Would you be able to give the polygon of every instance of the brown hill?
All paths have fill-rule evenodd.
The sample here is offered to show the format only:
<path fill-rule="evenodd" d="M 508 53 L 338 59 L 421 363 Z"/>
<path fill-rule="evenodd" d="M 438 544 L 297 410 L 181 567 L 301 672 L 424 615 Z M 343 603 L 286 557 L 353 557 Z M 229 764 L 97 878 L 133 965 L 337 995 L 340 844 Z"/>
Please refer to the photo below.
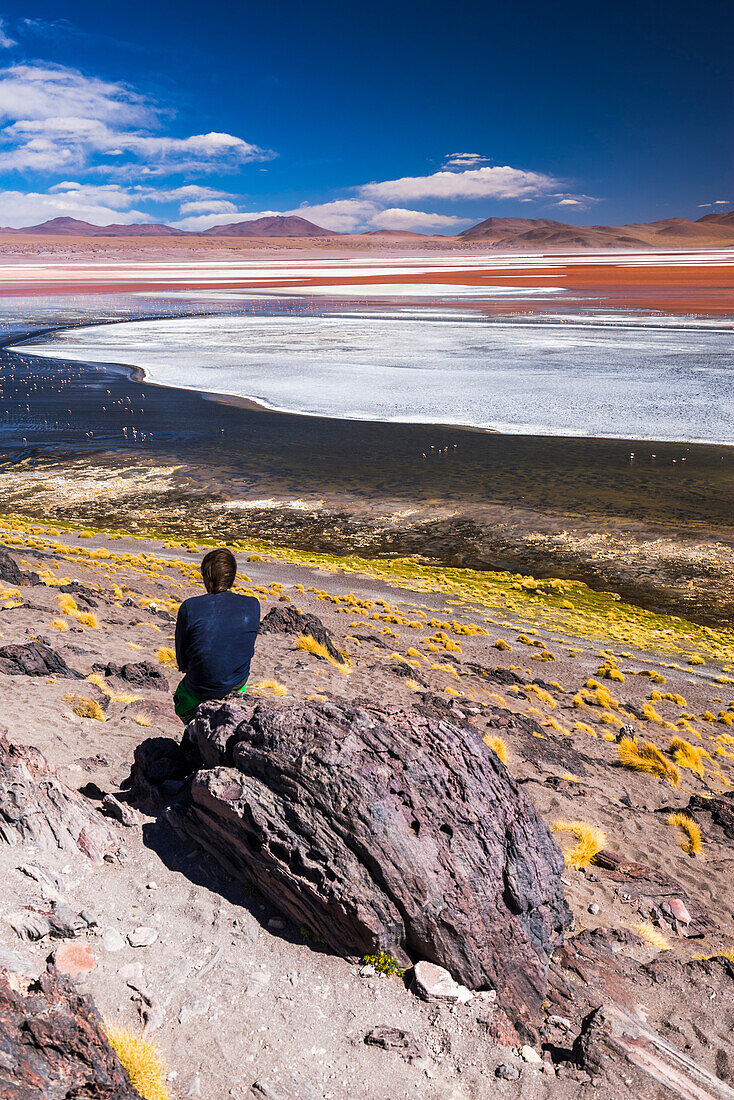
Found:
<path fill-rule="evenodd" d="M 365 231 L 359 235 L 370 237 L 409 238 L 421 238 L 427 234 L 404 230 L 378 229 L 377 230 Z"/>
<path fill-rule="evenodd" d="M 563 223 L 546 219 L 535 219 L 490 217 L 457 235 L 464 240 L 505 240 L 511 237 L 518 236 L 534 229 L 546 229 L 553 228 L 565 229 L 576 228 L 567 226 Z"/>
<path fill-rule="evenodd" d="M 326 229 L 298 216 L 271 216 L 219 226 L 215 226 L 202 232 L 203 236 L 268 237 L 321 237 L 334 235 L 332 231 Z"/>
<path fill-rule="evenodd" d="M 132 236 L 174 236 L 184 235 L 182 231 L 163 224 L 136 223 L 132 224 L 111 224 L 104 227 L 69 217 L 58 217 L 36 225 L 19 228 L 2 227 L 0 233 L 20 235 L 57 235 L 79 237 Z"/>
<path fill-rule="evenodd" d="M 698 219 L 697 224 L 702 224 L 717 226 L 723 226 L 734 231 L 734 210 L 727 212 L 721 212 L 705 215 Z"/>
<path fill-rule="evenodd" d="M 723 246 L 731 243 L 734 236 L 734 213 L 708 215 L 696 221 L 673 217 L 654 222 L 617 226 L 601 225 L 577 226 L 546 219 L 490 218 L 459 234 L 459 239 L 475 242 L 485 242 L 495 248 L 501 247 L 512 250 L 531 249 L 577 250 L 598 249 L 626 249 L 656 247 L 674 248 Z"/>

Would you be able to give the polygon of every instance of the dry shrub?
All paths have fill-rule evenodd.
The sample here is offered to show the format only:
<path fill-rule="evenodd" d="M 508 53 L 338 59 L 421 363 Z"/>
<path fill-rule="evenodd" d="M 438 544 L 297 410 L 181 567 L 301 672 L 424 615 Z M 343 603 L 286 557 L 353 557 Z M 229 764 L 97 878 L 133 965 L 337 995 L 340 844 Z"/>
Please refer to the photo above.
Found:
<path fill-rule="evenodd" d="M 508 752 L 506 744 L 501 737 L 494 735 L 486 735 L 483 740 L 486 745 L 496 754 L 502 763 L 506 765 L 508 761 Z"/>
<path fill-rule="evenodd" d="M 106 716 L 99 703 L 94 700 L 72 693 L 63 696 L 64 701 L 68 702 L 73 712 L 80 717 L 92 719 L 103 722 L 106 721 Z"/>
<path fill-rule="evenodd" d="M 712 759 L 711 754 L 702 747 L 696 747 L 679 737 L 674 737 L 670 743 L 669 750 L 676 765 L 680 768 L 690 769 L 703 778 L 704 772 L 704 759 Z"/>
<path fill-rule="evenodd" d="M 288 690 L 286 686 L 275 680 L 262 680 L 249 687 L 248 685 L 248 694 L 257 697 L 268 697 L 283 696 L 288 694 Z"/>
<path fill-rule="evenodd" d="M 667 760 L 660 750 L 649 741 L 643 741 L 640 746 L 630 738 L 623 738 L 619 743 L 618 748 L 619 760 L 624 767 L 654 775 L 667 781 L 672 786 L 678 787 L 680 783 L 680 774 L 678 768 Z"/>
<path fill-rule="evenodd" d="M 302 634 L 297 637 L 296 642 L 296 648 L 303 651 L 308 652 L 320 659 L 325 660 L 344 673 L 351 671 L 348 659 L 344 654 L 341 655 L 343 659 L 341 662 L 333 658 L 325 646 L 310 635 L 306 634 Z"/>
<path fill-rule="evenodd" d="M 663 933 L 648 921 L 644 921 L 639 924 L 629 926 L 651 945 L 661 951 L 670 949 L 670 945 Z"/>
<path fill-rule="evenodd" d="M 593 862 L 598 853 L 603 850 L 606 845 L 606 836 L 603 830 L 578 820 L 570 821 L 559 820 L 554 823 L 553 832 L 569 832 L 576 838 L 576 842 L 573 846 L 565 855 L 566 866 L 577 870 L 589 865 Z"/>
<path fill-rule="evenodd" d="M 59 594 L 58 601 L 59 609 L 62 614 L 75 615 L 78 613 L 78 608 L 76 602 L 69 593 Z"/>
<path fill-rule="evenodd" d="M 670 815 L 667 820 L 669 825 L 680 828 L 685 833 L 687 840 L 679 846 L 688 854 L 692 855 L 703 856 L 704 847 L 701 830 L 697 822 L 689 815 L 683 812 L 677 812 Z"/>
<path fill-rule="evenodd" d="M 161 647 L 157 650 L 156 655 L 157 659 L 161 664 L 175 666 L 176 664 L 176 655 L 174 650 L 169 647 Z"/>
<path fill-rule="evenodd" d="M 166 1070 L 156 1049 L 147 1039 L 128 1030 L 105 1024 L 105 1029 L 108 1040 L 118 1057 L 130 1080 L 131 1085 L 140 1095 L 143 1100 L 170 1100 L 170 1093 L 166 1084 Z"/>

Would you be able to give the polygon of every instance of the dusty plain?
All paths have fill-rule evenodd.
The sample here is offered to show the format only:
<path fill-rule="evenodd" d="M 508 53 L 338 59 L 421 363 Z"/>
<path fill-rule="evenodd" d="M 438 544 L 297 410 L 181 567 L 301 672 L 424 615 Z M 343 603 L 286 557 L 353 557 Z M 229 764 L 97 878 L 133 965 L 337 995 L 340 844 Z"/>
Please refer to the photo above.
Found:
<path fill-rule="evenodd" d="M 705 810 L 693 811 L 705 838 L 698 856 L 686 854 L 687 835 L 667 821 L 671 813 L 731 789 L 734 782 L 734 634 L 648 613 L 573 582 L 540 584 L 526 577 L 420 567 L 414 562 L 353 562 L 239 544 L 239 590 L 257 594 L 263 610 L 289 602 L 322 618 L 349 659 L 347 672 L 296 647 L 292 637 L 262 636 L 248 685 L 251 693 L 283 705 L 303 699 L 373 700 L 438 706 L 481 738 L 500 736 L 509 767 L 549 824 L 577 819 L 604 830 L 606 844 L 628 866 L 648 868 L 643 880 L 593 866 L 567 869 L 564 880 L 574 919 L 565 950 L 551 968 L 540 1064 L 529 1064 L 496 1039 L 491 1001 L 449 1007 L 421 1003 L 399 978 L 366 977 L 281 918 L 255 891 L 248 895 L 181 836 L 150 814 L 135 812 L 132 826 L 118 827 L 124 860 L 94 867 L 86 858 L 41 858 L 71 908 L 93 914 L 93 924 L 74 942 L 89 947 L 93 966 L 77 979 L 110 1022 L 144 1030 L 165 1055 L 172 1097 L 249 1098 L 256 1081 L 276 1096 L 402 1100 L 418 1094 L 442 1100 L 478 1100 L 486 1095 L 565 1098 L 587 1095 L 591 1078 L 575 1066 L 569 1052 L 586 1013 L 610 997 L 632 1007 L 671 1043 L 725 1082 L 734 1082 L 733 891 L 731 841 Z M 197 566 L 205 546 L 42 525 L 6 515 L 0 534 L 17 565 L 40 574 L 42 585 L 3 588 L 0 644 L 46 641 L 86 680 L 0 675 L 4 724 L 17 742 L 38 746 L 65 779 L 98 806 L 107 792 L 124 801 L 134 748 L 148 736 L 180 736 L 168 691 L 132 688 L 94 667 L 148 660 L 176 685 L 170 654 L 177 603 L 200 589 Z M 6 888 L 0 903 L 0 947 L 37 972 L 59 941 L 20 942 L 10 925 L 22 905 L 43 909 L 53 892 L 33 868 L 34 851 L 1 845 L 0 860 Z M 695 747 L 694 761 L 678 768 L 678 784 L 622 766 L 617 742 L 623 722 L 657 746 L 673 766 L 675 737 Z M 408 1030 L 424 1051 L 414 1061 L 364 1043 L 366 1033 L 380 1024 Z M 680 934 L 665 922 L 653 891 L 683 899 L 694 922 Z M 155 930 L 155 943 L 134 948 L 126 938 L 140 927 Z M 73 580 L 81 586 L 70 601 L 60 586 Z M 558 842 L 569 852 L 574 838 L 559 831 Z M 594 1095 L 622 1096 L 604 1082 Z"/>

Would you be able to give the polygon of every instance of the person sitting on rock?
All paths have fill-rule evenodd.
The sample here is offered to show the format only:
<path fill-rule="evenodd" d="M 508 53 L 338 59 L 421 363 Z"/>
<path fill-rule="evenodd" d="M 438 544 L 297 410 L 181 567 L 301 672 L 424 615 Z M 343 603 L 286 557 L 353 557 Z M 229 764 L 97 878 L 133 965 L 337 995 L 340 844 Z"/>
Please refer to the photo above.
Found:
<path fill-rule="evenodd" d="M 206 593 L 186 599 L 179 608 L 175 633 L 176 658 L 179 670 L 185 674 L 174 693 L 175 713 L 186 724 L 192 720 L 200 703 L 212 699 L 221 699 L 233 692 L 244 694 L 260 623 L 260 602 L 254 597 L 231 592 L 237 569 L 235 557 L 228 549 L 216 549 L 207 553 L 200 565 Z"/>

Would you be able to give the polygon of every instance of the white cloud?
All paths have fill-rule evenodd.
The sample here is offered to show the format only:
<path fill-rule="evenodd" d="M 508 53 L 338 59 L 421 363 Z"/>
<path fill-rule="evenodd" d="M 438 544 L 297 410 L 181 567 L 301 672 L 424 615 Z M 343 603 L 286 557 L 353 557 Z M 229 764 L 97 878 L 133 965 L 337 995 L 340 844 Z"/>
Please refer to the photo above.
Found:
<path fill-rule="evenodd" d="M 730 205 L 730 200 L 715 200 L 713 204 L 714 205 Z"/>
<path fill-rule="evenodd" d="M 5 21 L 0 17 L 0 49 L 5 49 L 14 47 L 17 44 L 15 40 L 9 37 L 5 30 Z"/>
<path fill-rule="evenodd" d="M 482 155 L 474 153 L 454 153 L 446 155 L 445 162 L 445 167 L 450 168 L 461 168 L 459 169 L 473 168 L 490 163 L 490 159 Z"/>
<path fill-rule="evenodd" d="M 390 208 L 376 213 L 371 220 L 371 225 L 376 228 L 409 230 L 418 231 L 423 229 L 434 230 L 441 228 L 450 228 L 469 224 L 475 219 L 469 219 L 456 216 L 438 214 L 400 208 Z"/>
<path fill-rule="evenodd" d="M 379 202 L 393 203 L 431 199 L 447 200 L 492 198 L 499 199 L 513 199 L 544 196 L 558 188 L 560 182 L 547 174 L 518 169 L 507 166 L 494 166 L 462 171 L 439 171 L 428 176 L 406 177 L 394 180 L 369 183 L 357 189 L 360 196 Z"/>
<path fill-rule="evenodd" d="M 126 85 L 86 76 L 79 71 L 61 66 L 19 64 L 0 71 L 0 118 L 15 120 L 42 121 L 56 118 L 73 117 L 118 125 L 153 125 L 160 112 Z"/>
<path fill-rule="evenodd" d="M 229 200 L 219 200 L 207 199 L 181 203 L 180 210 L 181 215 L 190 215 L 203 213 L 218 214 L 237 214 L 237 206 Z"/>
<path fill-rule="evenodd" d="M 580 206 L 584 204 L 580 199 L 570 198 L 564 198 L 560 200 L 555 204 L 558 206 Z"/>
<path fill-rule="evenodd" d="M 169 223 L 174 227 L 194 232 L 200 232 L 218 225 L 226 225 L 249 221 L 264 217 L 283 216 L 283 211 L 265 210 L 256 212 L 208 213 L 186 217 Z"/>
<path fill-rule="evenodd" d="M 339 199 L 319 204 L 304 204 L 298 208 L 287 211 L 288 214 L 302 217 L 332 231 L 350 233 L 367 224 L 371 224 L 372 217 L 378 212 L 378 207 L 374 203 L 351 199 Z"/>
<path fill-rule="evenodd" d="M 376 203 L 355 199 L 340 199 L 320 204 L 304 204 L 297 208 L 282 210 L 264 210 L 253 212 L 237 212 L 236 208 L 225 213 L 211 212 L 184 217 L 173 223 L 178 228 L 196 232 L 205 230 L 216 225 L 233 224 L 265 217 L 299 216 L 336 233 L 351 233 L 372 228 L 407 229 L 432 229 L 447 228 L 470 223 L 472 219 L 397 208 L 382 210 Z M 180 213 L 187 214 L 184 206 L 194 204 L 183 204 Z"/>
<path fill-rule="evenodd" d="M 162 111 L 124 84 L 105 82 L 60 66 L 17 65 L 0 71 L 0 117 L 9 123 L 0 132 L 0 170 L 46 171 L 97 168 L 108 172 L 151 175 L 174 171 L 200 171 L 233 169 L 251 161 L 269 159 L 273 154 L 230 134 L 218 132 L 175 137 L 154 132 L 161 127 Z M 109 157 L 124 158 L 124 164 L 98 163 Z"/>
<path fill-rule="evenodd" d="M 118 196 L 110 193 L 111 204 L 106 204 L 101 193 L 96 199 L 75 188 L 66 192 L 50 193 L 37 193 L 8 190 L 0 191 L 0 219 L 4 226 L 16 228 L 39 223 L 60 216 L 67 216 L 97 224 L 147 222 L 151 220 L 150 215 L 141 210 L 133 208 L 122 209 L 116 200 Z"/>

